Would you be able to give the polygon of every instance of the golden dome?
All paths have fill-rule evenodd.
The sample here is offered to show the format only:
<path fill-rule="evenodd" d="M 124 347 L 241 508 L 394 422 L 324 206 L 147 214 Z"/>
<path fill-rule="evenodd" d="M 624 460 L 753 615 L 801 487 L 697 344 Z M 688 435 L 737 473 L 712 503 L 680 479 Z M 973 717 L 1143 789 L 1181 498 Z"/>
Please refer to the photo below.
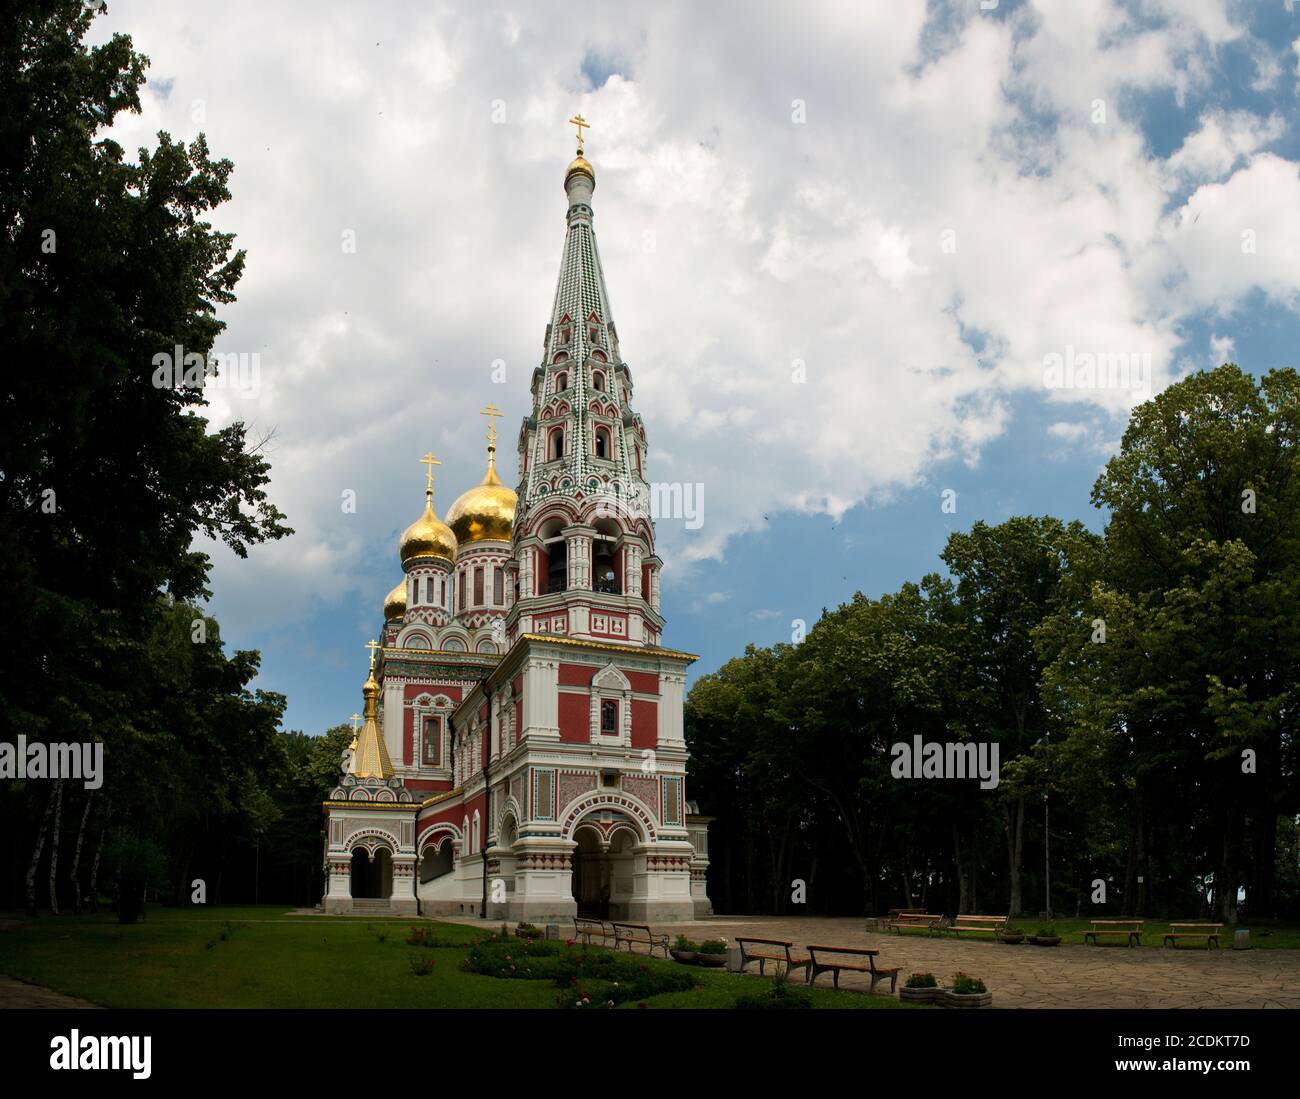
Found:
<path fill-rule="evenodd" d="M 404 568 L 412 559 L 432 557 L 452 562 L 456 558 L 457 540 L 451 529 L 438 518 L 432 507 L 432 491 L 426 493 L 426 505 L 423 515 L 406 529 L 400 539 L 399 553 Z"/>
<path fill-rule="evenodd" d="M 566 172 L 565 179 L 566 188 L 569 180 L 574 174 L 584 174 L 592 181 L 593 187 L 595 182 L 594 171 L 592 166 L 580 152 L 570 164 Z"/>
<path fill-rule="evenodd" d="M 481 483 L 462 494 L 449 509 L 446 518 L 460 546 L 486 540 L 510 541 L 517 500 L 516 493 L 501 482 L 495 470 L 494 447 L 489 447 L 489 457 L 486 475 Z"/>
<path fill-rule="evenodd" d="M 407 584 L 404 578 L 388 594 L 385 599 L 383 609 L 385 621 L 403 618 L 407 607 Z"/>

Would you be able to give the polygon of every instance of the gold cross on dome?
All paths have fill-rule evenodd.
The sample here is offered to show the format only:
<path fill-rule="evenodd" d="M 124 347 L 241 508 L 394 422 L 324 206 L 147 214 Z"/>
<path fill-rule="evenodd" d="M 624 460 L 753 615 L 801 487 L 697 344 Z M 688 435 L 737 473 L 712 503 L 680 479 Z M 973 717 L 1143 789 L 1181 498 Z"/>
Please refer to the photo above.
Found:
<path fill-rule="evenodd" d="M 367 647 L 370 651 L 370 668 L 373 672 L 375 660 L 375 652 L 380 646 L 377 641 L 372 640 L 363 647 Z"/>
<path fill-rule="evenodd" d="M 495 448 L 497 435 L 494 419 L 503 415 L 494 405 L 489 404 L 485 409 L 480 411 L 480 414 L 489 417 L 489 446 Z"/>
<path fill-rule="evenodd" d="M 588 124 L 580 113 L 571 118 L 568 123 L 575 125 L 577 133 L 577 149 L 578 155 L 582 155 L 584 141 L 582 132 L 584 128 L 590 128 L 590 124 Z"/>
<path fill-rule="evenodd" d="M 433 486 L 433 466 L 442 464 L 439 460 L 435 458 L 431 451 L 420 459 L 421 464 L 425 464 L 427 468 L 427 492 L 431 495 Z"/>

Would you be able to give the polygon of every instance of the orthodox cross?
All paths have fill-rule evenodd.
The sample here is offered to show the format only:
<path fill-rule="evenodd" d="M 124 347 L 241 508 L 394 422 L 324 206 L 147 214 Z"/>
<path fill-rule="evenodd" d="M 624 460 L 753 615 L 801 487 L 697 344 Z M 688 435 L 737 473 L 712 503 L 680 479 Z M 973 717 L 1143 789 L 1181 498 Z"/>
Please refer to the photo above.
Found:
<path fill-rule="evenodd" d="M 426 492 L 431 498 L 433 485 L 433 466 L 442 464 L 439 460 L 435 458 L 431 451 L 420 459 L 421 464 L 425 464 L 427 468 L 427 485 Z"/>
<path fill-rule="evenodd" d="M 489 404 L 480 414 L 489 417 L 489 447 L 495 450 L 495 445 L 497 434 L 494 419 L 503 415 L 494 405 Z"/>
<path fill-rule="evenodd" d="M 355 736 L 360 718 L 360 714 L 354 713 L 351 717 L 353 725 L 354 736 Z"/>
<path fill-rule="evenodd" d="M 586 122 L 581 114 L 578 114 L 568 121 L 575 126 L 577 133 L 577 153 L 581 156 L 583 152 L 583 128 L 590 128 L 590 124 Z"/>
<path fill-rule="evenodd" d="M 370 651 L 370 668 L 373 672 L 375 659 L 375 650 L 380 647 L 376 640 L 372 640 L 363 647 L 367 647 Z"/>

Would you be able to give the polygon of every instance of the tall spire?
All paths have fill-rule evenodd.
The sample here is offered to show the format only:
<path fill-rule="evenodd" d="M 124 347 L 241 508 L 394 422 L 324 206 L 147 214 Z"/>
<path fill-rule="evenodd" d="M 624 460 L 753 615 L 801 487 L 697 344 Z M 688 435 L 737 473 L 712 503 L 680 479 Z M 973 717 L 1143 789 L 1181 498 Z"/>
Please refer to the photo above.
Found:
<path fill-rule="evenodd" d="M 364 705 L 364 724 L 358 737 L 353 773 L 359 778 L 372 777 L 385 780 L 394 774 L 394 768 L 383 737 L 379 731 L 377 719 L 377 702 L 379 687 L 374 675 L 375 655 L 378 643 L 372 640 L 366 647 L 370 649 L 370 672 L 363 687 Z"/>

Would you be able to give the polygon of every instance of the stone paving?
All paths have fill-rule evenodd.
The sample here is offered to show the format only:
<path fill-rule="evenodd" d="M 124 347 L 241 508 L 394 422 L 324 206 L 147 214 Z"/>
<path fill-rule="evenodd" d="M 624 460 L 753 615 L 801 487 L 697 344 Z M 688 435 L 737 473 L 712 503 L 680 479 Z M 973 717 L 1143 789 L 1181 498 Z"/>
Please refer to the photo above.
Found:
<path fill-rule="evenodd" d="M 94 1008 L 99 1006 L 84 1000 L 63 994 L 47 988 L 0 974 L 0 1009 Z"/>
<path fill-rule="evenodd" d="M 1040 947 L 909 933 L 899 935 L 867 931 L 861 918 L 815 918 L 719 916 L 687 923 L 654 925 L 675 937 L 679 932 L 694 940 L 750 936 L 794 941 L 798 947 L 809 943 L 880 949 L 879 965 L 900 967 L 899 986 L 912 971 L 932 971 L 942 985 L 950 984 L 953 972 L 961 971 L 981 979 L 994 994 L 994 1007 L 1049 1008 L 1300 1008 L 1300 951 L 1128 947 L 1121 945 Z M 840 987 L 867 990 L 870 978 L 842 973 Z M 877 995 L 888 994 L 888 981 L 877 986 Z M 817 983 L 831 985 L 831 974 L 823 974 Z"/>

